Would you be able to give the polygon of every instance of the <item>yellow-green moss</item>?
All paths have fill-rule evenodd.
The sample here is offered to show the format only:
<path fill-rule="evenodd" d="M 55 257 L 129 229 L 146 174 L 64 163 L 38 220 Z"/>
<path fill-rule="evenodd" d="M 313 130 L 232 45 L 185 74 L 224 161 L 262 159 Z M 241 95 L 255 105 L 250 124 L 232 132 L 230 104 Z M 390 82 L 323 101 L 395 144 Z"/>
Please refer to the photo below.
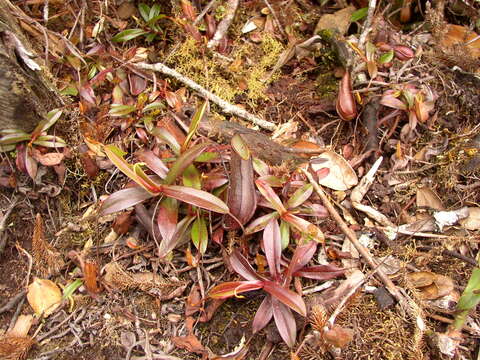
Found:
<path fill-rule="evenodd" d="M 257 46 L 250 43 L 244 43 L 236 47 L 231 56 L 235 62 L 227 64 L 211 55 L 203 54 L 199 45 L 192 38 L 188 38 L 170 58 L 167 64 L 183 75 L 193 80 L 210 91 L 227 101 L 232 101 L 235 96 L 245 94 L 253 106 L 258 99 L 266 98 L 265 93 L 266 86 L 279 76 L 275 73 L 269 76 L 284 48 L 282 44 L 267 33 L 261 43 Z M 244 91 L 239 85 L 241 81 L 246 83 L 247 87 Z"/>

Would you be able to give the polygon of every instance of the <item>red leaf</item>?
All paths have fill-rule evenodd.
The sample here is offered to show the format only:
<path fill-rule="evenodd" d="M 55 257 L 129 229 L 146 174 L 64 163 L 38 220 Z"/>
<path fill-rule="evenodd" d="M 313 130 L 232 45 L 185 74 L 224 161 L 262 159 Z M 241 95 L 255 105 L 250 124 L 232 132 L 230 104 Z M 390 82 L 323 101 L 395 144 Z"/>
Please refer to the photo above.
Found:
<path fill-rule="evenodd" d="M 105 215 L 119 211 L 124 210 L 128 208 L 144 201 L 154 196 L 150 193 L 140 187 L 135 187 L 133 188 L 129 188 L 118 191 L 110 195 L 103 203 L 100 209 L 100 214 Z"/>
<path fill-rule="evenodd" d="M 250 234 L 263 230 L 271 219 L 276 219 L 280 216 L 277 212 L 273 212 L 268 214 L 267 214 L 260 217 L 254 220 L 247 226 L 245 230 L 245 234 Z"/>
<path fill-rule="evenodd" d="M 257 187 L 262 195 L 269 201 L 274 208 L 276 210 L 282 215 L 287 212 L 287 211 L 282 202 L 278 196 L 275 192 L 264 180 L 258 179 L 257 179 L 255 183 L 256 183 Z"/>
<path fill-rule="evenodd" d="M 255 190 L 252 161 L 251 159 L 243 160 L 236 152 L 232 152 L 230 163 L 230 181 L 227 200 L 227 203 L 231 212 L 242 225 L 246 224 L 252 217 L 256 209 L 257 205 Z M 236 221 L 229 216 L 226 216 L 224 228 L 228 230 L 233 230 L 239 228 L 240 226 L 237 221 Z"/>
<path fill-rule="evenodd" d="M 286 277 L 290 280 L 293 274 L 305 266 L 309 262 L 316 252 L 317 244 L 315 241 L 311 241 L 305 245 L 300 245 L 296 247 L 295 251 L 288 267 Z"/>
<path fill-rule="evenodd" d="M 257 280 L 261 280 L 261 277 L 257 274 L 248 261 L 240 252 L 239 250 L 235 250 L 230 257 L 230 263 L 233 269 L 241 276 L 247 280 L 251 280 L 252 281 Z"/>
<path fill-rule="evenodd" d="M 275 323 L 280 334 L 285 343 L 291 348 L 294 346 L 296 337 L 296 325 L 294 317 L 290 309 L 275 298 L 272 298 L 272 306 Z"/>
<path fill-rule="evenodd" d="M 182 186 L 168 185 L 164 185 L 162 188 L 162 193 L 165 195 L 198 207 L 211 211 L 225 214 L 229 212 L 228 206 L 219 198 L 209 193 L 204 191 Z"/>
<path fill-rule="evenodd" d="M 252 331 L 254 335 L 256 333 L 265 327 L 270 321 L 273 316 L 272 300 L 271 296 L 267 295 L 257 310 L 257 311 L 252 324 Z"/>
<path fill-rule="evenodd" d="M 138 95 L 144 91 L 147 85 L 147 83 L 145 79 L 135 74 L 130 73 L 128 76 L 130 88 L 130 92 L 133 96 L 137 96 Z"/>
<path fill-rule="evenodd" d="M 177 225 L 178 221 L 178 204 L 176 200 L 171 198 L 167 198 L 162 200 L 160 204 L 157 216 L 157 222 L 160 233 L 162 237 L 163 241 L 169 241 L 173 236 L 176 230 Z"/>
<path fill-rule="evenodd" d="M 140 161 L 145 163 L 145 165 L 161 178 L 165 179 L 169 170 L 162 160 L 157 156 L 156 156 L 154 152 L 149 150 L 141 150 L 136 153 L 136 155 Z"/>
<path fill-rule="evenodd" d="M 241 293 L 261 289 L 263 286 L 263 281 L 259 280 L 251 280 L 249 281 L 242 281 L 226 282 L 218 285 L 213 288 L 209 293 L 209 297 L 213 299 L 224 299 L 241 294 Z"/>
<path fill-rule="evenodd" d="M 303 300 L 300 295 L 275 283 L 271 281 L 266 280 L 263 287 L 265 291 L 295 311 L 303 316 L 306 316 L 306 306 Z"/>
<path fill-rule="evenodd" d="M 158 256 L 161 258 L 165 257 L 169 252 L 173 250 L 184 237 L 187 231 L 189 226 L 195 217 L 191 216 L 187 216 L 180 221 L 177 225 L 175 232 L 171 238 L 167 239 L 163 239 L 160 245 L 158 252 Z"/>
<path fill-rule="evenodd" d="M 278 279 L 280 272 L 280 263 L 282 247 L 281 240 L 280 228 L 276 219 L 271 219 L 265 228 L 263 234 L 263 243 L 265 251 L 266 257 L 269 267 L 270 273 L 274 279 Z"/>
<path fill-rule="evenodd" d="M 316 266 L 306 267 L 294 272 L 292 276 L 298 276 L 318 280 L 327 280 L 335 278 L 344 274 L 345 270 L 332 265 L 318 265 Z"/>
<path fill-rule="evenodd" d="M 96 99 L 95 94 L 93 89 L 89 83 L 87 83 L 80 88 L 79 93 L 80 97 L 84 99 L 87 103 L 89 103 L 93 105 L 96 105 Z"/>
<path fill-rule="evenodd" d="M 124 212 L 126 213 L 119 214 L 116 218 L 112 226 L 112 227 L 116 234 L 121 235 L 127 233 L 133 221 L 133 219 L 131 215 L 131 212 Z"/>

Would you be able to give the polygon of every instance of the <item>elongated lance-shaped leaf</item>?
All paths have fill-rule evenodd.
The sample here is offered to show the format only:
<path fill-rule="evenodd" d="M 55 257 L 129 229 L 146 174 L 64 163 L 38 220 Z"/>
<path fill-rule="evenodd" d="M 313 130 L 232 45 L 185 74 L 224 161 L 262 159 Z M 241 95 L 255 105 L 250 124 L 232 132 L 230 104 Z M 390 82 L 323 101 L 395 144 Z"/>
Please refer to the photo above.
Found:
<path fill-rule="evenodd" d="M 232 152 L 230 162 L 230 181 L 228 189 L 227 203 L 230 209 L 231 214 L 237 218 L 242 225 L 246 224 L 253 216 L 257 207 L 257 202 L 254 182 L 252 161 L 251 159 L 245 160 L 240 157 L 236 152 Z M 229 216 L 227 214 L 224 224 L 224 228 L 230 230 L 238 229 L 241 225 Z"/>
<path fill-rule="evenodd" d="M 67 146 L 66 142 L 61 138 L 57 136 L 51 135 L 44 135 L 37 137 L 33 142 L 33 144 L 45 147 L 54 148 L 62 148 Z"/>
<path fill-rule="evenodd" d="M 254 334 L 261 330 L 269 323 L 273 316 L 272 301 L 272 297 L 269 295 L 267 295 L 257 310 L 252 325 L 252 330 L 253 334 Z"/>
<path fill-rule="evenodd" d="M 281 244 L 282 250 L 285 250 L 288 246 L 290 242 L 290 227 L 288 223 L 282 220 L 281 220 L 280 224 Z"/>
<path fill-rule="evenodd" d="M 297 207 L 301 205 L 310 197 L 313 192 L 313 185 L 311 184 L 305 184 L 305 185 L 296 190 L 292 196 L 290 198 L 287 203 L 287 208 L 292 209 Z"/>
<path fill-rule="evenodd" d="M 176 230 L 178 221 L 178 208 L 179 206 L 177 200 L 167 197 L 161 201 L 158 209 L 157 218 L 157 222 L 158 228 L 162 237 L 166 241 L 170 241 L 174 234 Z"/>
<path fill-rule="evenodd" d="M 151 134 L 159 139 L 163 141 L 168 145 L 169 145 L 173 152 L 177 155 L 179 156 L 181 147 L 174 136 L 166 129 L 162 127 L 160 128 L 156 128 L 151 131 Z"/>
<path fill-rule="evenodd" d="M 327 280 L 335 278 L 344 274 L 345 270 L 337 267 L 333 265 L 315 265 L 317 266 L 305 267 L 294 273 L 293 276 L 298 276 L 318 280 Z"/>
<path fill-rule="evenodd" d="M 242 281 L 226 282 L 218 285 L 213 288 L 209 293 L 209 297 L 213 299 L 224 299 L 239 295 L 239 294 L 250 291 L 261 289 L 264 283 L 260 280 L 251 280 L 249 281 Z"/>
<path fill-rule="evenodd" d="M 232 267 L 238 274 L 247 280 L 261 280 L 262 278 L 252 267 L 248 261 L 241 253 L 237 248 L 232 254 L 229 259 Z"/>
<path fill-rule="evenodd" d="M 35 128 L 32 133 L 32 138 L 35 138 L 43 132 L 45 132 L 52 126 L 56 123 L 61 116 L 63 112 L 61 109 L 54 109 L 47 113 L 46 118 L 46 119 L 39 122 Z"/>
<path fill-rule="evenodd" d="M 160 158 L 153 153 L 153 151 L 147 150 L 139 150 L 136 154 L 139 160 L 142 162 L 157 175 L 162 179 L 166 178 L 167 174 L 169 170 L 168 168 Z"/>
<path fill-rule="evenodd" d="M 191 140 L 195 134 L 201 121 L 205 114 L 207 110 L 208 106 L 208 100 L 204 100 L 206 101 L 200 106 L 199 106 L 194 115 L 192 118 L 187 136 L 181 148 L 182 153 L 183 152 L 187 149 L 189 145 Z"/>
<path fill-rule="evenodd" d="M 314 239 L 319 242 L 324 242 L 325 238 L 323 233 L 320 228 L 304 219 L 292 214 L 287 211 L 281 218 L 288 223 L 304 234 Z"/>
<path fill-rule="evenodd" d="M 219 198 L 209 193 L 204 191 L 182 186 L 168 185 L 163 185 L 162 188 L 162 193 L 166 196 L 168 196 L 187 203 L 207 210 L 219 213 L 226 214 L 229 212 L 228 206 Z"/>
<path fill-rule="evenodd" d="M 133 206 L 142 202 L 154 196 L 154 195 L 150 193 L 144 189 L 140 187 L 136 187 L 132 188 L 129 188 L 117 191 L 108 197 L 103 203 L 99 211 L 100 214 L 105 215 L 123 210 Z"/>
<path fill-rule="evenodd" d="M 272 281 L 265 280 L 263 288 L 265 291 L 284 304 L 301 315 L 306 317 L 306 306 L 301 296 L 294 292 Z"/>
<path fill-rule="evenodd" d="M 275 192 L 264 180 L 258 179 L 255 182 L 260 192 L 270 203 L 279 214 L 282 215 L 286 213 L 287 211 L 281 200 Z"/>
<path fill-rule="evenodd" d="M 298 245 L 295 250 L 292 258 L 287 269 L 286 276 L 285 275 L 286 280 L 284 285 L 288 286 L 294 273 L 302 268 L 311 260 L 315 253 L 317 248 L 317 242 L 311 241 L 304 245 Z"/>
<path fill-rule="evenodd" d="M 205 143 L 201 143 L 203 144 L 198 144 L 190 148 L 181 155 L 179 157 L 175 162 L 169 172 L 165 180 L 165 184 L 170 185 L 176 180 L 177 176 L 181 175 L 186 168 L 191 164 L 192 164 L 196 157 L 205 151 L 209 144 Z"/>
<path fill-rule="evenodd" d="M 113 164 L 128 177 L 134 181 L 139 185 L 145 189 L 153 194 L 159 194 L 161 190 L 161 186 L 152 181 L 138 166 L 132 166 L 123 158 L 124 152 L 114 145 L 107 145 L 103 147 L 105 153 Z"/>
<path fill-rule="evenodd" d="M 207 248 L 208 242 L 208 234 L 207 225 L 205 219 L 199 214 L 194 222 L 193 221 L 191 232 L 192 242 L 202 255 L 204 254 Z"/>
<path fill-rule="evenodd" d="M 186 236 L 190 225 L 195 218 L 195 217 L 191 216 L 187 216 L 180 221 L 177 225 L 175 232 L 171 238 L 167 239 L 163 239 L 160 245 L 158 255 L 161 259 L 170 253 L 175 247 L 183 241 Z"/>
<path fill-rule="evenodd" d="M 245 234 L 250 234 L 263 230 L 271 219 L 276 219 L 280 216 L 276 211 L 262 216 L 254 220 L 247 226 L 245 230 Z"/>
<path fill-rule="evenodd" d="M 27 134 L 22 131 L 17 132 L 19 133 L 15 133 L 7 134 L 5 135 L 0 138 L 0 145 L 8 145 L 15 144 L 21 142 L 26 141 L 31 139 L 31 135 Z"/>
<path fill-rule="evenodd" d="M 267 261 L 269 268 L 270 273 L 275 280 L 278 279 L 280 272 L 281 246 L 281 239 L 280 228 L 277 219 L 271 219 L 265 228 L 263 234 L 263 243 Z"/>
<path fill-rule="evenodd" d="M 294 346 L 296 337 L 296 325 L 294 317 L 289 307 L 288 307 L 282 303 L 274 297 L 272 299 L 272 304 L 273 314 L 276 326 L 282 338 L 287 345 L 291 348 Z"/>

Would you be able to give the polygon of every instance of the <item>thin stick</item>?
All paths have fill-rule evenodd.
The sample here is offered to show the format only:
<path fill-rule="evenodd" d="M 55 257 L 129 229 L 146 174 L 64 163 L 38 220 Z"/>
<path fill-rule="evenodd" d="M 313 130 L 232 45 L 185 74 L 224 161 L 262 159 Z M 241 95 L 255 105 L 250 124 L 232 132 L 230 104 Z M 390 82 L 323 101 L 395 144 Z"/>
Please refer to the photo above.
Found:
<path fill-rule="evenodd" d="M 6 225 L 8 218 L 17 204 L 19 199 L 15 198 L 14 198 L 10 204 L 7 210 L 0 221 L 0 256 L 4 250 L 7 241 L 7 237 L 3 232 L 5 231 Z"/>
<path fill-rule="evenodd" d="M 238 116 L 255 124 L 264 129 L 271 131 L 275 130 L 276 126 L 270 122 L 262 119 L 252 114 L 240 107 L 229 103 L 218 96 L 212 93 L 197 83 L 179 73 L 175 70 L 161 63 L 150 64 L 144 63 L 139 63 L 134 66 L 144 70 L 150 70 L 162 73 L 165 75 L 170 76 L 181 82 L 192 89 L 196 91 L 205 98 L 211 101 L 220 107 L 224 113 L 230 114 Z"/>
<path fill-rule="evenodd" d="M 197 25 L 203 18 L 210 9 L 216 2 L 218 0 L 211 0 L 209 4 L 208 3 L 199 15 L 198 15 L 193 23 L 193 25 Z"/>
<path fill-rule="evenodd" d="M 373 18 L 375 11 L 377 1 L 375 0 L 369 0 L 368 7 L 367 19 L 366 20 L 361 34 L 359 40 L 359 48 L 363 48 L 363 46 L 366 40 L 368 34 L 371 30 L 371 27 Z"/>
<path fill-rule="evenodd" d="M 418 327 L 423 331 L 425 327 L 423 320 L 420 316 L 420 310 L 408 300 L 399 290 L 388 276 L 384 272 L 381 268 L 377 268 L 378 265 L 375 261 L 369 250 L 362 245 L 358 240 L 354 231 L 350 229 L 334 207 L 321 187 L 313 178 L 311 174 L 302 168 L 302 172 L 303 172 L 313 186 L 315 191 L 319 196 L 332 217 L 337 223 L 342 231 L 358 251 L 365 259 L 372 269 L 376 269 L 377 273 L 384 284 L 389 291 L 395 298 L 406 312 L 416 319 Z M 411 307 L 415 306 L 415 310 Z"/>
<path fill-rule="evenodd" d="M 286 39 L 287 37 L 287 35 L 284 30 L 280 21 L 279 20 L 275 11 L 271 5 L 268 0 L 263 0 L 263 1 L 267 6 L 270 11 L 277 26 L 279 30 Z"/>
<path fill-rule="evenodd" d="M 218 25 L 217 29 L 212 39 L 208 42 L 207 46 L 209 49 L 213 49 L 217 47 L 220 41 L 226 34 L 234 18 L 237 9 L 239 4 L 239 0 L 229 0 L 226 7 L 227 7 L 226 13 L 223 19 Z"/>
<path fill-rule="evenodd" d="M 24 253 L 28 260 L 28 268 L 26 278 L 26 283 L 25 287 L 28 288 L 30 280 L 29 280 L 33 265 L 33 259 L 31 255 L 17 243 L 16 246 L 18 250 Z"/>
<path fill-rule="evenodd" d="M 1 314 L 10 310 L 21 300 L 23 299 L 23 298 L 26 294 L 26 290 L 22 290 L 22 291 L 9 300 L 7 303 L 0 308 L 0 314 Z"/>

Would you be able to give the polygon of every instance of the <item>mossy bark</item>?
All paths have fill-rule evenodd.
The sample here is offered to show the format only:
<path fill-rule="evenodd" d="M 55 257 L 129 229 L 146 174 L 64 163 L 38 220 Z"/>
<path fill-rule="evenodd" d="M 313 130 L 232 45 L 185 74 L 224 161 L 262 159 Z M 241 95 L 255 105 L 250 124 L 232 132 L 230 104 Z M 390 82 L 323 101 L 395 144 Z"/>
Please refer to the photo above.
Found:
<path fill-rule="evenodd" d="M 29 43 L 22 33 L 11 10 L 11 5 L 5 0 L 0 0 L 0 129 L 21 129 L 28 132 L 32 130 L 48 111 L 63 104 L 61 98 L 53 89 L 42 70 L 32 70 L 25 64 L 11 40 L 13 35 L 28 51 L 33 52 Z"/>

